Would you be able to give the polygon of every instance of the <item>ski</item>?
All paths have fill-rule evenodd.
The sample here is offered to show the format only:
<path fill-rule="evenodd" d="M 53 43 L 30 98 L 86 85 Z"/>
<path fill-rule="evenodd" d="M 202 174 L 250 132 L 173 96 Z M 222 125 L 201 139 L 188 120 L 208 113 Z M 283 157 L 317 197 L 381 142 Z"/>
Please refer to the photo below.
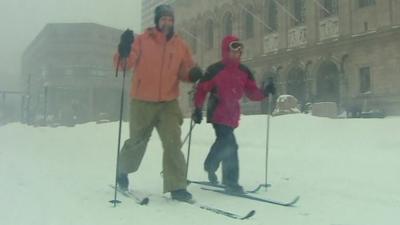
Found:
<path fill-rule="evenodd" d="M 181 203 L 186 203 L 198 208 L 221 215 L 234 219 L 241 220 L 245 220 L 250 218 L 256 214 L 255 210 L 252 210 L 245 215 L 240 215 L 224 210 L 198 203 L 195 201 L 192 201 L 188 202 L 183 202 Z M 140 205 L 147 205 L 149 202 L 149 197 L 140 197 L 131 191 L 124 191 L 117 188 L 117 191 L 126 197 L 135 200 L 136 203 Z M 115 189 L 115 185 L 110 185 L 111 188 Z"/>
<path fill-rule="evenodd" d="M 190 204 L 199 208 L 221 215 L 228 217 L 233 219 L 244 220 L 248 219 L 255 215 L 255 210 L 252 210 L 249 212 L 244 216 L 236 214 L 220 209 L 208 206 L 194 202 L 188 202 L 188 204 Z"/>
<path fill-rule="evenodd" d="M 191 184 L 195 184 L 207 186 L 219 188 L 225 188 L 225 186 L 221 184 L 218 183 L 216 184 L 206 181 L 196 181 L 188 180 L 188 183 Z"/>
<path fill-rule="evenodd" d="M 142 205 L 147 205 L 149 202 L 149 197 L 141 197 L 136 195 L 133 191 L 129 190 L 122 190 L 118 188 L 117 187 L 117 191 L 121 194 L 126 197 L 134 200 L 137 204 Z M 109 186 L 115 190 L 115 186 L 113 185 L 111 185 Z"/>
<path fill-rule="evenodd" d="M 247 199 L 256 201 L 268 203 L 282 206 L 289 207 L 290 207 L 297 203 L 300 198 L 299 196 L 298 196 L 291 201 L 289 202 L 284 202 L 268 199 L 261 198 L 249 195 L 250 194 L 242 193 L 244 194 L 238 193 L 230 193 L 223 190 L 219 190 L 207 188 L 202 187 L 201 189 L 203 190 L 210 191 L 226 195 L 231 196 L 233 196 Z"/>
<path fill-rule="evenodd" d="M 266 184 L 260 184 L 259 186 L 254 189 L 250 191 L 246 191 L 249 193 L 257 193 L 260 189 L 264 187 L 265 188 L 267 188 L 271 186 L 270 184 L 264 185 Z"/>
<path fill-rule="evenodd" d="M 198 203 L 195 201 L 194 200 L 187 202 L 172 200 L 174 201 L 180 203 L 184 203 L 192 205 L 194 207 L 201 209 L 220 215 L 228 217 L 234 219 L 241 220 L 245 220 L 250 218 L 255 215 L 256 211 L 254 210 L 249 211 L 246 215 L 240 215 L 221 209 Z M 168 200 L 171 200 L 170 198 L 164 197 L 165 198 Z"/>
<path fill-rule="evenodd" d="M 191 184 L 191 183 L 201 185 L 212 187 L 219 188 L 225 188 L 225 185 L 219 184 L 220 183 L 215 184 L 207 181 L 194 181 L 188 180 L 188 183 Z M 255 193 L 259 191 L 262 187 L 265 187 L 265 185 L 259 185 L 259 186 L 252 190 L 248 191 L 245 192 L 247 193 Z"/>

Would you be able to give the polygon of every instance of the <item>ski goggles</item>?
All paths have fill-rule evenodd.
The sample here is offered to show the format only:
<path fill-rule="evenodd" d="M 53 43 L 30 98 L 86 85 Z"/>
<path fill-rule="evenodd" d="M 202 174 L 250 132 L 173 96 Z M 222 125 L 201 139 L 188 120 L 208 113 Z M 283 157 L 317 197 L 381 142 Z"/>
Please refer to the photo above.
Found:
<path fill-rule="evenodd" d="M 234 41 L 229 44 L 229 49 L 232 51 L 242 51 L 244 47 L 242 43 L 238 41 Z"/>

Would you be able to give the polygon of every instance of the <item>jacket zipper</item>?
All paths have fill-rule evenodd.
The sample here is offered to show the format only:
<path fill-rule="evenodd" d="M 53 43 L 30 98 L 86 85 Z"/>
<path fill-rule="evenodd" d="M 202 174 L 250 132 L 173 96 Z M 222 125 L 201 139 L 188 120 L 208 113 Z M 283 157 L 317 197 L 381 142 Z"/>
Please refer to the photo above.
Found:
<path fill-rule="evenodd" d="M 172 60 L 173 56 L 174 55 L 170 52 L 169 56 L 168 69 L 172 68 L 171 67 Z"/>
<path fill-rule="evenodd" d="M 165 59 L 165 55 L 166 47 L 167 43 L 164 43 L 163 49 L 162 60 L 162 64 L 159 79 L 160 77 L 159 82 L 159 101 L 161 101 L 161 95 L 162 79 L 162 73 L 164 69 Z"/>

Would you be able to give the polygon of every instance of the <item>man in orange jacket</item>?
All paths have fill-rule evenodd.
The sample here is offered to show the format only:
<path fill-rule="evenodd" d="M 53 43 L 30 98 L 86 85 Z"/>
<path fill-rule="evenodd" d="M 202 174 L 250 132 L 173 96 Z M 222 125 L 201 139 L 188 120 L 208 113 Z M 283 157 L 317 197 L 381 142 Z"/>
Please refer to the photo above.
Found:
<path fill-rule="evenodd" d="M 181 148 L 181 126 L 183 122 L 183 117 L 177 99 L 179 95 L 179 81 L 195 82 L 201 78 L 202 70 L 194 64 L 189 48 L 183 39 L 174 32 L 174 13 L 172 7 L 168 5 L 160 5 L 155 10 L 155 28 L 149 28 L 133 42 L 133 34 L 127 31 L 122 34 L 118 52 L 113 59 L 116 66 L 122 57 L 119 67 L 126 63 L 127 69 L 133 69 L 134 73 L 131 86 L 130 121 L 130 138 L 125 142 L 121 152 L 119 164 L 117 181 L 120 188 L 127 189 L 129 184 L 128 174 L 137 171 L 140 165 L 153 129 L 156 128 L 163 146 L 163 165 L 164 193 L 170 192 L 173 199 L 181 201 L 190 201 L 193 197 L 186 189 L 187 184 L 186 175 L 186 163 Z"/>

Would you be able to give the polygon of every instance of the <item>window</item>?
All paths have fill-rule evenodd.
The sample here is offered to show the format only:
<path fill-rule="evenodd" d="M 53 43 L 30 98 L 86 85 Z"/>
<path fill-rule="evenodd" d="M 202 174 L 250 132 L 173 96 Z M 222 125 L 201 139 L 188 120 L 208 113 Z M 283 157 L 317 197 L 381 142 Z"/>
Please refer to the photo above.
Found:
<path fill-rule="evenodd" d="M 370 71 L 370 67 L 362 67 L 364 68 L 360 68 L 360 92 L 362 93 L 366 93 L 370 91 L 371 91 L 371 80 Z"/>
<path fill-rule="evenodd" d="M 358 0 L 359 8 L 361 8 L 371 6 L 376 4 L 376 1 L 374 0 Z"/>
<path fill-rule="evenodd" d="M 254 21 L 252 13 L 253 11 L 253 7 L 249 6 L 246 6 L 246 9 L 248 10 L 244 10 L 245 19 L 244 23 L 245 29 L 245 38 L 253 38 L 254 36 Z"/>
<path fill-rule="evenodd" d="M 206 24 L 207 36 L 207 45 L 208 49 L 210 49 L 214 48 L 214 24 L 212 20 L 208 20 Z"/>
<path fill-rule="evenodd" d="M 223 31 L 224 36 L 229 35 L 231 35 L 233 32 L 233 17 L 231 13 L 226 13 L 223 20 L 224 30 L 223 28 L 224 33 Z"/>
<path fill-rule="evenodd" d="M 294 17 L 296 18 L 295 22 L 294 23 L 295 26 L 303 25 L 305 22 L 305 0 L 293 0 Z"/>
<path fill-rule="evenodd" d="M 332 16 L 337 16 L 338 14 L 338 0 L 323 0 L 322 5 L 320 11 L 321 18 L 324 18 Z"/>
<path fill-rule="evenodd" d="M 368 22 L 364 22 L 364 30 L 366 33 L 369 29 Z"/>
<path fill-rule="evenodd" d="M 191 33 L 191 37 L 190 37 L 192 41 L 191 44 L 192 44 L 192 48 L 193 54 L 196 54 L 197 52 L 197 39 L 196 39 L 198 35 L 197 34 L 196 28 L 192 28 Z"/>
<path fill-rule="evenodd" d="M 271 0 L 266 0 L 265 3 L 265 14 L 266 12 L 265 18 L 265 22 L 268 26 L 270 28 L 265 28 L 266 30 L 266 32 L 273 32 L 277 31 L 278 27 L 278 9 L 275 1 Z"/>

